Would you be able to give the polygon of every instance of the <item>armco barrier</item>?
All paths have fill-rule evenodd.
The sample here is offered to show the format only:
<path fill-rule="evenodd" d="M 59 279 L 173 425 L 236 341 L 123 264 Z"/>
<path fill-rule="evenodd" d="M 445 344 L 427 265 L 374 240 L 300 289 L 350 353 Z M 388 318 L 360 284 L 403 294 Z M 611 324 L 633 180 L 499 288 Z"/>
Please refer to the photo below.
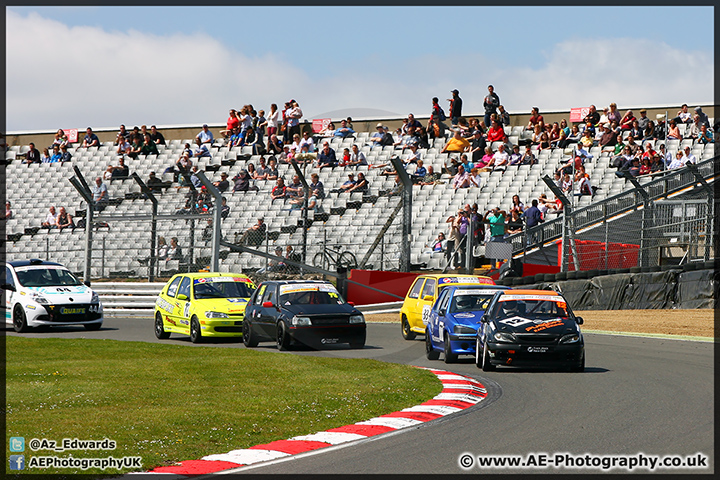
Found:
<path fill-rule="evenodd" d="M 104 313 L 105 317 L 143 317 L 152 318 L 156 298 L 165 283 L 105 282 L 97 282 L 92 284 L 92 288 L 98 293 L 103 304 Z M 402 301 L 385 303 L 358 305 L 357 308 L 364 313 L 394 313 L 399 312 Z"/>

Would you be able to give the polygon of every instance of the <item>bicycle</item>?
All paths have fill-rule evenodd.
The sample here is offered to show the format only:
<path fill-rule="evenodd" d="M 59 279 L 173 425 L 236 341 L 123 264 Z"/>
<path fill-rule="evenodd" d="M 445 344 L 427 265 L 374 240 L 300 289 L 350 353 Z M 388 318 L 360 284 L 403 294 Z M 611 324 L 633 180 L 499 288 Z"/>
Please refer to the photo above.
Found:
<path fill-rule="evenodd" d="M 357 267 L 357 261 L 355 256 L 352 252 L 342 250 L 342 245 L 330 245 L 324 244 L 323 251 L 317 253 L 313 258 L 313 266 L 328 270 L 331 265 L 335 265 L 337 267 L 344 267 L 349 270 Z M 319 242 L 322 244 L 325 242 Z"/>

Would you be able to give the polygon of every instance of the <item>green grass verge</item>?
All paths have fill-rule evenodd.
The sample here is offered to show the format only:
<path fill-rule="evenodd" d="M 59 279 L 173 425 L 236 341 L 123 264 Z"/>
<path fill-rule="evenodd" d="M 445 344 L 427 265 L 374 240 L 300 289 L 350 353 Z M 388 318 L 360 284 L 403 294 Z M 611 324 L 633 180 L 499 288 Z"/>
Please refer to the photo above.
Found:
<path fill-rule="evenodd" d="M 33 455 L 88 457 L 106 457 L 141 456 L 144 470 L 177 462 L 324 430 L 364 420 L 424 402 L 439 393 L 443 387 L 433 374 L 425 370 L 367 359 L 322 358 L 233 348 L 196 347 L 88 339 L 37 339 L 6 337 L 7 438 L 15 436 L 25 437 L 27 446 L 32 438 L 59 440 L 66 438 L 100 440 L 108 438 L 117 442 L 115 451 L 33 452 L 25 447 L 26 464 Z M 114 470 L 26 469 L 22 473 L 118 473 Z"/>

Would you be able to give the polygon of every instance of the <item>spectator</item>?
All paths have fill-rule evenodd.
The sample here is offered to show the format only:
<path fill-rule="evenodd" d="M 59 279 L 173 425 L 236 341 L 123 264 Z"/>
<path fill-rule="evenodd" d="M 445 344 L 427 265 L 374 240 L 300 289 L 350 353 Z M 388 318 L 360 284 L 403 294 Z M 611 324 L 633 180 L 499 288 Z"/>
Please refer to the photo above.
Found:
<path fill-rule="evenodd" d="M 290 111 L 286 115 L 289 129 L 287 133 L 288 133 L 288 138 L 292 138 L 295 133 L 299 134 L 300 132 L 299 120 L 303 117 L 303 113 L 298 104 L 295 100 L 290 100 L 291 107 Z"/>
<path fill-rule="evenodd" d="M 355 186 L 356 182 L 354 178 L 354 174 L 349 172 L 348 176 L 348 180 L 345 181 L 339 188 L 331 190 L 330 193 L 341 193 L 346 192 L 353 188 Z"/>
<path fill-rule="evenodd" d="M 485 146 L 485 153 L 483 157 L 479 161 L 475 163 L 475 167 L 477 167 L 481 171 L 491 171 L 494 164 L 493 156 L 493 152 L 491 146 Z"/>
<path fill-rule="evenodd" d="M 101 177 L 96 177 L 95 182 L 95 186 L 92 187 L 93 202 L 95 205 L 95 210 L 102 211 L 106 207 L 109 200 L 109 196 L 107 187 L 102 181 Z"/>
<path fill-rule="evenodd" d="M 167 250 L 167 256 L 165 257 L 165 261 L 176 260 L 180 261 L 183 259 L 182 250 L 178 243 L 178 237 L 172 237 L 171 239 L 169 248 Z"/>
<path fill-rule="evenodd" d="M 392 187 L 386 194 L 388 196 L 392 196 L 399 195 L 403 189 L 403 185 L 400 179 L 399 175 L 395 174 L 395 176 L 394 183 Z"/>
<path fill-rule="evenodd" d="M 202 129 L 196 136 L 195 138 L 198 145 L 205 145 L 207 151 L 209 148 L 212 144 L 214 139 L 212 133 L 209 129 L 207 124 L 203 124 Z M 199 144 L 197 141 L 199 139 Z"/>
<path fill-rule="evenodd" d="M 520 201 L 519 195 L 516 194 L 512 196 L 511 202 L 511 207 L 508 211 L 517 211 L 519 214 L 523 214 L 525 209 L 524 203 Z"/>
<path fill-rule="evenodd" d="M 29 145 L 29 150 L 21 155 L 25 157 L 25 159 L 22 163 L 29 165 L 33 163 L 42 163 L 41 153 L 36 148 L 34 143 L 30 142 Z"/>
<path fill-rule="evenodd" d="M 273 181 L 279 179 L 279 172 L 277 166 L 277 162 L 274 157 L 270 157 L 267 168 L 267 174 L 265 178 L 266 180 Z"/>
<path fill-rule="evenodd" d="M 11 219 L 13 216 L 13 212 L 11 208 L 11 203 L 8 199 L 6 202 L 6 214 L 4 218 L 7 220 L 7 219 Z"/>
<path fill-rule="evenodd" d="M 110 164 L 109 164 L 104 172 L 102 176 L 104 181 L 111 181 L 112 179 L 112 175 L 114 170 L 114 166 Z"/>
<path fill-rule="evenodd" d="M 687 104 L 683 104 L 678 112 L 676 117 L 673 119 L 677 123 L 685 123 L 687 124 L 692 123 L 692 114 L 689 112 Z"/>
<path fill-rule="evenodd" d="M 698 137 L 698 142 L 701 144 L 705 144 L 714 143 L 713 133 L 708 128 L 706 124 L 701 124 L 700 129 L 700 133 Z"/>
<path fill-rule="evenodd" d="M 360 151 L 357 144 L 352 144 L 352 150 L 350 156 L 350 160 L 348 163 L 349 166 L 355 166 L 368 165 L 365 155 Z"/>
<path fill-rule="evenodd" d="M 680 133 L 679 128 L 674 118 L 669 121 L 667 137 L 669 139 L 675 139 L 680 140 L 682 137 Z"/>
<path fill-rule="evenodd" d="M 700 133 L 700 117 L 696 113 L 693 117 L 693 123 L 688 127 L 686 127 L 685 131 L 684 138 L 689 139 L 696 140 Z"/>
<path fill-rule="evenodd" d="M 58 216 L 56 212 L 55 206 L 50 206 L 48 215 L 47 215 L 45 220 L 41 224 L 41 228 L 47 228 L 51 229 L 53 228 L 57 228 L 57 218 Z"/>
<path fill-rule="evenodd" d="M 61 155 L 59 145 L 54 145 L 52 154 L 49 159 L 49 163 L 55 163 L 60 162 L 62 158 L 62 153 Z"/>
<path fill-rule="evenodd" d="M 628 111 L 624 114 L 619 123 L 621 130 L 630 130 L 632 127 L 632 122 L 636 119 L 632 111 L 633 110 L 626 110 Z"/>
<path fill-rule="evenodd" d="M 219 132 L 222 135 L 227 139 L 232 135 L 234 129 L 239 128 L 240 120 L 237 115 L 237 111 L 234 109 L 229 109 L 229 116 L 226 122 L 226 129 Z"/>
<path fill-rule="evenodd" d="M 711 127 L 710 122 L 708 116 L 703 112 L 701 107 L 699 106 L 694 108 L 695 114 L 699 115 L 701 125 L 704 124 L 709 130 Z"/>
<path fill-rule="evenodd" d="M 612 123 L 614 120 L 619 125 L 622 118 L 622 116 L 617 108 L 617 106 L 615 102 L 613 102 L 609 104 L 609 109 L 607 115 L 608 123 Z"/>
<path fill-rule="evenodd" d="M 485 151 L 487 144 L 485 139 L 482 135 L 481 130 L 474 130 L 472 138 L 470 140 L 470 147 L 469 151 L 471 155 L 471 159 L 473 163 L 477 163 L 482 157 Z"/>
<path fill-rule="evenodd" d="M 341 120 L 341 124 L 340 128 L 335 131 L 334 136 L 336 137 L 343 138 L 352 137 L 355 133 L 355 131 L 347 126 L 347 121 L 345 120 Z"/>
<path fill-rule="evenodd" d="M 498 95 L 494 91 L 493 85 L 488 85 L 488 94 L 484 98 L 483 102 L 483 106 L 485 111 L 484 120 L 484 124 L 489 127 L 491 120 L 490 116 L 495 113 L 497 113 L 497 110 L 500 105 L 500 100 Z"/>
<path fill-rule="evenodd" d="M 456 190 L 459 188 L 466 188 L 470 187 L 471 183 L 469 179 L 468 175 L 464 168 L 462 164 L 458 166 L 458 171 L 453 180 L 453 189 Z"/>
<path fill-rule="evenodd" d="M 193 157 L 200 158 L 204 157 L 211 158 L 210 152 L 208 148 L 209 143 L 203 143 L 199 135 L 195 140 L 196 146 L 193 152 Z"/>
<path fill-rule="evenodd" d="M 470 142 L 466 139 L 462 137 L 460 130 L 456 129 L 452 138 L 447 142 L 443 148 L 440 153 L 461 153 L 470 150 Z"/>
<path fill-rule="evenodd" d="M 242 245 L 256 246 L 262 244 L 265 238 L 267 226 L 264 222 L 264 217 L 257 217 L 257 223 L 246 230 L 238 240 L 239 232 L 235 234 L 235 244 Z"/>
<path fill-rule="evenodd" d="M 150 155 L 158 155 L 159 153 L 156 144 L 152 140 L 150 135 L 146 134 L 143 138 L 143 142 L 140 153 L 145 156 Z"/>
<path fill-rule="evenodd" d="M 601 117 L 597 110 L 595 105 L 590 105 L 587 115 L 583 119 L 583 123 L 585 124 L 589 123 L 594 126 L 594 125 L 598 125 L 601 121 Z"/>
<path fill-rule="evenodd" d="M 324 196 L 324 187 L 322 183 L 319 179 L 318 173 L 313 173 L 311 176 L 311 182 L 309 186 L 310 191 L 318 190 L 319 194 L 318 198 L 323 200 Z M 299 176 L 298 179 L 299 181 Z"/>
<path fill-rule="evenodd" d="M 72 158 L 72 155 L 69 151 L 68 153 L 68 149 L 67 145 L 62 145 L 60 148 L 61 151 L 60 156 L 61 154 L 60 159 L 59 161 L 64 164 L 66 162 L 70 162 Z"/>
<path fill-rule="evenodd" d="M 226 172 L 222 172 L 220 176 L 221 178 L 219 181 L 213 182 L 213 185 L 222 193 L 226 191 L 229 187 L 229 185 L 228 176 Z"/>
<path fill-rule="evenodd" d="M 622 150 L 622 154 L 614 157 L 610 165 L 620 170 L 628 168 L 631 162 L 634 157 L 629 146 L 625 145 Z M 620 145 L 624 145 L 621 142 Z M 622 176 L 621 174 L 617 176 Z"/>
<path fill-rule="evenodd" d="M 146 186 L 150 189 L 152 193 L 161 193 L 162 191 L 163 182 L 157 177 L 154 171 L 151 171 L 147 180 L 146 181 Z"/>
<path fill-rule="evenodd" d="M 279 127 L 281 120 L 281 115 L 275 103 L 272 103 L 270 107 L 270 111 L 267 118 L 264 122 L 258 124 L 259 127 L 267 127 L 267 135 L 270 136 L 278 134 Z"/>
<path fill-rule="evenodd" d="M 446 116 L 442 108 L 441 108 L 437 97 L 432 97 L 432 108 L 428 126 L 429 135 L 435 138 L 441 138 L 445 136 L 445 130 L 448 128 L 444 122 L 446 120 Z"/>
<path fill-rule="evenodd" d="M 304 196 L 304 188 L 301 181 L 300 182 L 300 178 L 297 174 L 292 177 L 292 183 L 286 186 L 287 197 L 290 198 L 301 196 Z"/>
<path fill-rule="evenodd" d="M 574 181 L 576 185 L 577 183 L 578 192 L 574 195 L 579 196 L 587 195 L 592 196 L 594 192 L 593 191 L 589 176 L 586 173 L 585 175 L 581 169 L 575 172 L 575 177 Z"/>
<path fill-rule="evenodd" d="M 440 182 L 441 174 L 435 172 L 433 166 L 429 165 L 427 168 L 427 172 L 425 176 L 419 181 L 419 185 L 433 185 Z"/>
<path fill-rule="evenodd" d="M 509 162 L 509 154 L 505 150 L 505 144 L 501 143 L 498 147 L 498 149 L 493 156 L 493 170 L 498 170 L 503 171 L 506 169 Z"/>
<path fill-rule="evenodd" d="M 517 211 L 513 210 L 510 214 L 510 217 L 507 221 L 505 225 L 505 233 L 509 235 L 515 234 L 522 233 L 523 229 L 523 222 L 520 215 Z"/>
<path fill-rule="evenodd" d="M 536 163 L 537 163 L 537 159 L 533 153 L 530 145 L 526 145 L 525 147 L 525 151 L 522 156 L 521 160 L 521 164 L 526 165 L 532 165 Z"/>
<path fill-rule="evenodd" d="M 427 170 L 422 160 L 418 160 L 416 163 L 416 168 L 412 175 L 413 183 L 417 183 L 427 174 Z"/>
<path fill-rule="evenodd" d="M 439 232 L 437 237 L 431 242 L 429 248 L 434 252 L 445 252 L 447 247 L 447 240 L 443 232 Z"/>
<path fill-rule="evenodd" d="M 647 110 L 643 108 L 639 110 L 640 116 L 637 120 L 638 120 L 638 125 L 641 131 L 645 131 L 647 129 L 649 122 L 650 124 L 650 120 L 647 116 Z"/>
<path fill-rule="evenodd" d="M 641 160 L 640 169 L 639 174 L 640 176 L 650 174 L 652 170 L 651 164 L 653 156 L 651 157 L 643 157 Z"/>
<path fill-rule="evenodd" d="M 250 180 L 249 176 L 248 171 L 243 169 L 233 178 L 234 185 L 233 188 L 233 192 L 242 191 L 244 192 L 249 190 L 250 186 Z"/>
<path fill-rule="evenodd" d="M 532 231 L 532 228 L 544 222 L 544 218 L 542 213 L 538 207 L 539 203 L 537 199 L 533 199 L 531 206 L 524 212 L 523 216 L 524 216 L 528 233 L 527 244 L 530 245 L 537 242 L 537 233 Z"/>
<path fill-rule="evenodd" d="M 492 124 L 486 135 L 487 139 L 487 142 L 507 142 L 507 137 L 502 126 L 498 121 L 492 121 Z"/>
<path fill-rule="evenodd" d="M 470 182 L 471 186 L 478 187 L 479 189 L 482 185 L 482 178 L 480 174 L 480 170 L 476 167 L 472 167 L 470 171 L 468 178 Z"/>
<path fill-rule="evenodd" d="M 52 145 L 53 146 L 57 145 L 59 149 L 62 145 L 67 145 L 68 141 L 68 137 L 62 129 L 58 129 L 58 130 L 55 135 L 54 138 Z"/>
<path fill-rule="evenodd" d="M 601 147 L 601 151 L 614 151 L 618 136 L 608 128 L 601 124 L 598 128 L 600 133 L 600 137 L 597 144 Z"/>
<path fill-rule="evenodd" d="M 287 196 L 287 189 L 284 183 L 284 179 L 281 177 L 277 179 L 276 185 L 271 192 L 271 196 L 272 200 L 281 199 L 285 199 Z"/>
<path fill-rule="evenodd" d="M 94 134 L 91 127 L 87 127 L 86 131 L 86 135 L 85 135 L 82 143 L 82 147 L 86 148 L 91 147 L 99 147 L 100 143 L 99 139 L 95 133 Z"/>
<path fill-rule="evenodd" d="M 69 213 L 67 213 L 64 207 L 60 207 L 59 213 L 57 217 L 57 221 L 56 225 L 58 230 L 62 231 L 65 228 L 69 227 L 74 228 L 75 226 L 73 218 Z"/>
<path fill-rule="evenodd" d="M 526 125 L 526 130 L 534 130 L 535 125 L 544 125 L 544 119 L 542 115 L 540 115 L 538 107 L 532 107 L 531 112 L 531 116 L 529 120 L 527 127 Z"/>
<path fill-rule="evenodd" d="M 544 132 L 539 124 L 535 124 L 533 128 L 533 132 L 531 138 L 531 144 L 534 145 L 539 145 L 541 141 L 541 137 Z"/>
<path fill-rule="evenodd" d="M 278 137 L 276 134 L 271 134 L 269 140 L 267 148 L 267 152 L 271 154 L 280 154 L 283 152 L 283 148 L 284 144 Z"/>
<path fill-rule="evenodd" d="M 161 132 L 158 131 L 156 126 L 152 124 L 150 132 L 150 137 L 152 141 L 156 145 L 166 145 L 166 143 L 164 137 Z"/>
<path fill-rule="evenodd" d="M 540 141 L 538 145 L 538 151 L 547 150 L 551 149 L 551 145 L 548 133 L 544 131 L 543 131 L 540 136 Z"/>
<path fill-rule="evenodd" d="M 500 123 L 503 127 L 508 126 L 510 126 L 510 115 L 505 109 L 503 105 L 498 105 L 498 115 Z"/>
<path fill-rule="evenodd" d="M 320 152 L 317 157 L 317 168 L 321 169 L 329 167 L 332 168 L 337 166 L 337 161 L 334 149 L 330 148 L 329 144 L 326 140 L 323 144 L 323 148 Z"/>
<path fill-rule="evenodd" d="M 567 195 L 572 193 L 573 187 L 573 178 L 572 178 L 570 173 L 566 171 L 564 171 L 562 177 L 561 186 L 561 190 Z"/>
<path fill-rule="evenodd" d="M 684 153 L 683 162 L 685 164 L 688 162 L 695 164 L 697 163 L 697 159 L 696 158 L 691 152 L 691 148 L 687 145 L 684 149 Z"/>
<path fill-rule="evenodd" d="M 129 177 L 129 167 L 125 163 L 124 157 L 118 157 L 118 166 L 113 167 L 113 170 L 111 176 L 111 180 L 124 179 Z"/>
<path fill-rule="evenodd" d="M 653 145 L 651 142 L 647 142 L 646 145 L 646 150 L 641 155 L 641 159 L 647 158 L 650 159 L 656 154 L 655 150 L 653 149 Z"/>
<path fill-rule="evenodd" d="M 482 220 L 483 222 L 488 224 L 490 229 L 490 242 L 500 242 L 504 241 L 505 235 L 505 219 L 508 213 L 498 207 L 494 207 L 486 212 Z"/>
<path fill-rule="evenodd" d="M 347 190 L 349 193 L 356 192 L 362 193 L 364 195 L 369 193 L 369 183 L 365 176 L 364 172 L 359 172 L 357 175 L 357 179 L 352 187 Z"/>
<path fill-rule="evenodd" d="M 335 136 L 336 128 L 334 122 L 329 122 L 327 125 L 318 132 L 317 137 L 330 138 Z"/>
<path fill-rule="evenodd" d="M 631 164 L 628 169 L 627 171 L 634 177 L 635 177 L 639 176 L 640 168 L 640 160 L 638 157 L 634 157 L 631 162 Z"/>
<path fill-rule="evenodd" d="M 451 119 L 451 123 L 453 126 L 458 125 L 459 120 L 462 115 L 462 100 L 459 96 L 459 90 L 455 89 L 451 91 L 452 95 L 452 99 L 448 99 L 449 103 L 449 110 Z"/>
<path fill-rule="evenodd" d="M 653 158 L 650 164 L 651 172 L 649 173 L 653 174 L 656 173 L 661 172 L 666 169 L 660 153 L 656 153 Z"/>
<path fill-rule="evenodd" d="M 125 124 L 121 124 L 115 140 L 114 145 L 118 145 L 122 142 L 124 141 L 128 141 L 130 137 L 130 132 L 126 130 Z"/>
<path fill-rule="evenodd" d="M 139 135 L 132 135 L 132 142 L 130 150 L 127 154 L 130 158 L 135 159 L 141 154 L 143 141 Z"/>
<path fill-rule="evenodd" d="M 668 170 L 672 170 L 686 166 L 685 165 L 684 156 L 682 150 L 678 150 L 675 155 L 675 157 L 670 163 L 667 168 Z"/>
<path fill-rule="evenodd" d="M 197 165 L 193 165 L 190 176 L 190 183 L 194 189 L 199 189 L 203 186 L 201 181 L 197 174 L 198 174 L 198 167 Z"/>

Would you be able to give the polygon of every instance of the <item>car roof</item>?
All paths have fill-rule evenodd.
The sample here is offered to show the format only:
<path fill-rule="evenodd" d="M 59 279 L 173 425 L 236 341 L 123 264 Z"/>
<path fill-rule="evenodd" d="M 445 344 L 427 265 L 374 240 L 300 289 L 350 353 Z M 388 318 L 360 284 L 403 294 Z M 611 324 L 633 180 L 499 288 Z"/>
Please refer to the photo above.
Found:
<path fill-rule="evenodd" d="M 278 285 L 291 284 L 333 284 L 329 281 L 315 280 L 268 280 L 261 283 L 266 284 L 274 284 Z"/>
<path fill-rule="evenodd" d="M 440 273 L 436 274 L 423 274 L 418 276 L 418 278 L 433 278 L 437 279 L 442 278 L 484 278 L 488 279 L 492 277 L 489 277 L 480 275 L 462 274 L 445 274 Z"/>
<path fill-rule="evenodd" d="M 48 266 L 58 266 L 65 267 L 62 264 L 54 262 L 45 261 L 38 259 L 29 259 L 25 260 L 19 260 L 6 262 L 6 264 L 10 265 L 13 267 L 36 266 L 41 266 L 39 265 Z"/>
<path fill-rule="evenodd" d="M 502 294 L 509 294 L 521 296 L 523 295 L 532 296 L 536 295 L 549 296 L 556 296 L 560 297 L 561 296 L 558 292 L 551 290 L 544 290 L 522 289 L 512 289 L 508 291 L 503 291 Z"/>
<path fill-rule="evenodd" d="M 198 278 L 221 277 L 237 277 L 250 278 L 246 275 L 238 273 L 226 272 L 193 272 L 189 273 L 176 274 L 178 276 L 185 276 L 194 279 Z"/>
<path fill-rule="evenodd" d="M 475 289 L 480 290 L 489 290 L 498 291 L 511 290 L 511 288 L 507 286 L 499 285 L 483 285 L 471 284 L 469 285 L 453 285 L 447 288 L 451 291 L 451 294 L 454 294 L 458 290 L 463 290 L 463 291 Z"/>

